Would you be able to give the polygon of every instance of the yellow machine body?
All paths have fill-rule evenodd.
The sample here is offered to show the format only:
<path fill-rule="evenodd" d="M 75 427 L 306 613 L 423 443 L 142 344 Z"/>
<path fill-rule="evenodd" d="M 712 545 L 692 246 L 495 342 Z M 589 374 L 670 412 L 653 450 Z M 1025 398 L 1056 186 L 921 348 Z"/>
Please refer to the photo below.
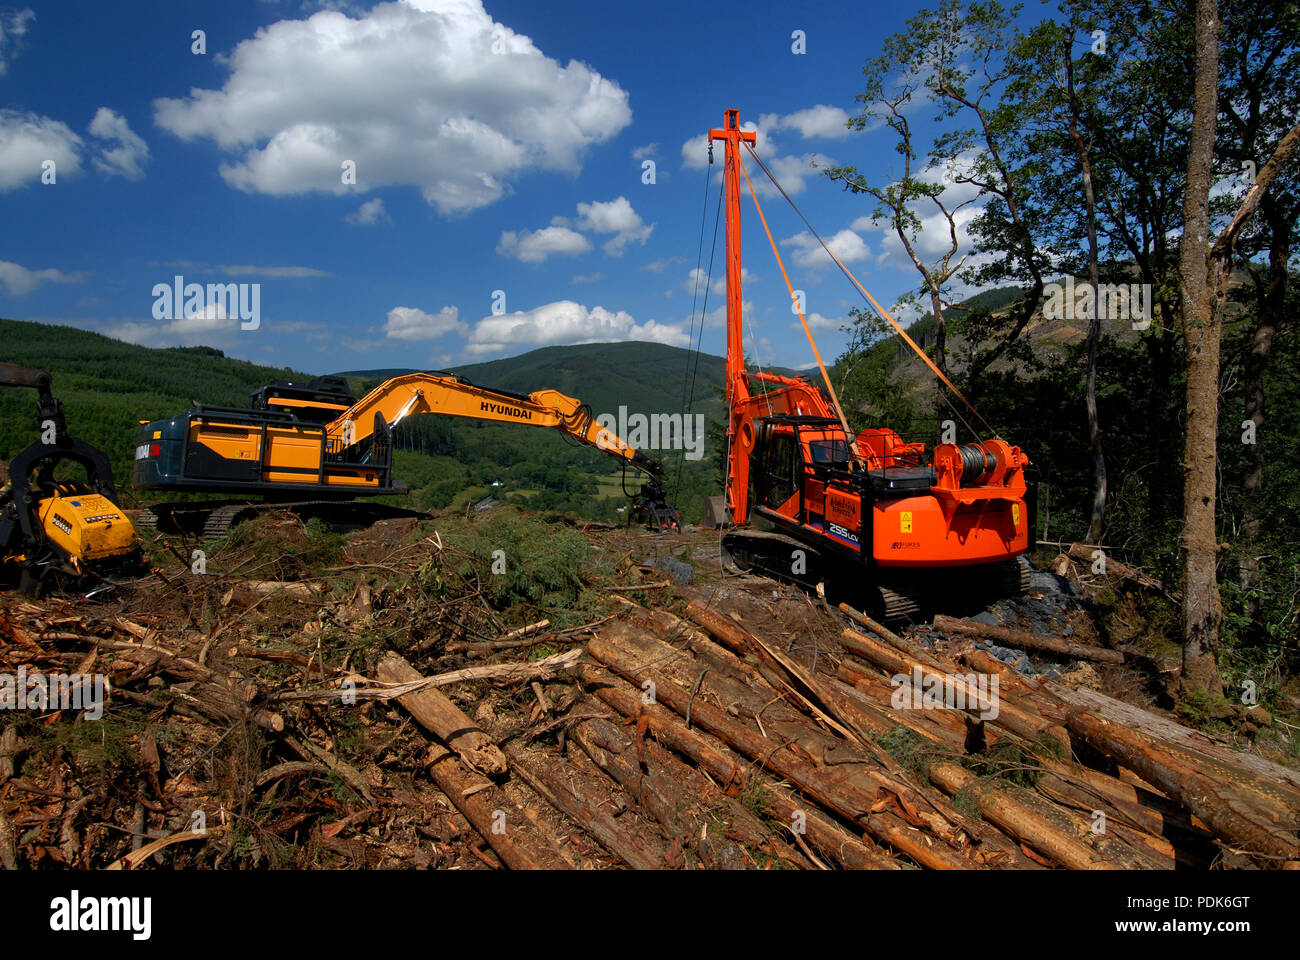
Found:
<path fill-rule="evenodd" d="M 56 492 L 38 502 L 37 515 L 45 537 L 67 555 L 68 561 L 79 573 L 84 564 L 128 556 L 140 547 L 134 527 L 122 511 L 104 495 L 90 493 L 66 493 Z"/>

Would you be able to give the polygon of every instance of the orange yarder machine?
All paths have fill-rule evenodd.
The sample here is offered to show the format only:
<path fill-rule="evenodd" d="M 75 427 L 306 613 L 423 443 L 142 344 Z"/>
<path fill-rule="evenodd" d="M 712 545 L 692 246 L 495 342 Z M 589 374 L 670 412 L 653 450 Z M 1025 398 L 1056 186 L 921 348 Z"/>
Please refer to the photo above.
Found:
<path fill-rule="evenodd" d="M 725 511 L 734 528 L 724 536 L 724 549 L 735 565 L 817 585 L 875 609 L 885 619 L 901 619 L 958 594 L 988 597 L 1025 590 L 1029 569 L 1020 556 L 1029 549 L 1033 520 L 1025 473 L 1027 459 L 1020 449 L 997 437 L 965 444 L 939 443 L 927 457 L 926 444 L 906 441 L 885 426 L 851 432 L 805 321 L 825 388 L 803 379 L 746 370 L 742 347 L 742 294 L 740 194 L 742 176 L 753 193 L 741 154 L 742 145 L 765 174 L 772 176 L 752 148 L 757 134 L 740 129 L 738 110 L 726 110 L 722 128 L 709 130 L 709 138 L 725 144 L 724 181 L 726 216 L 727 311 L 726 396 L 729 412 Z M 827 248 L 831 258 L 964 403 L 965 399 Z M 755 515 L 771 524 L 771 532 L 745 527 Z M 796 309 L 803 320 L 802 308 L 781 264 Z M 770 242 L 771 234 L 755 193 L 754 202 Z"/>

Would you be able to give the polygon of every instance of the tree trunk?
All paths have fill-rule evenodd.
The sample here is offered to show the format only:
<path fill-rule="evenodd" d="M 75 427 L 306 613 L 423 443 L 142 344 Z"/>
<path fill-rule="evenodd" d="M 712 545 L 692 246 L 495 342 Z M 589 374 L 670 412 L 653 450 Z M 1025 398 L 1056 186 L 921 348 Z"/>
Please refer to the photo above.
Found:
<path fill-rule="evenodd" d="M 1183 609 L 1183 689 L 1221 696 L 1223 690 L 1215 656 L 1221 617 L 1221 602 L 1217 583 L 1216 460 L 1221 317 L 1216 314 L 1209 256 L 1209 191 L 1211 186 L 1216 122 L 1219 26 L 1217 0 L 1196 0 L 1194 108 L 1189 148 L 1183 234 L 1179 248 L 1183 330 L 1187 354 L 1186 405 L 1186 432 L 1184 448 L 1183 567 L 1185 598 Z"/>
<path fill-rule="evenodd" d="M 1100 333 L 1101 314 L 1096 217 L 1096 209 L 1090 153 L 1079 127 L 1079 108 L 1075 95 L 1071 44 L 1067 43 L 1064 48 L 1069 114 L 1069 132 L 1079 158 L 1085 203 L 1090 281 L 1092 285 L 1093 303 L 1086 341 L 1086 394 L 1085 401 L 1090 453 L 1093 471 L 1093 497 L 1087 539 L 1088 543 L 1100 543 L 1102 539 L 1108 480 L 1103 452 L 1096 391 L 1098 342 Z"/>

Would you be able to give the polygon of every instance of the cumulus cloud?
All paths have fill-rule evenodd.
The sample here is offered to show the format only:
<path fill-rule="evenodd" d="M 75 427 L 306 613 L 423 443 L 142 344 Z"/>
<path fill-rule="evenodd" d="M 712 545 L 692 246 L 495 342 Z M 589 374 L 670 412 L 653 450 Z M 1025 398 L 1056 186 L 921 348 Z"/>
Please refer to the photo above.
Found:
<path fill-rule="evenodd" d="M 657 143 L 651 143 L 635 148 L 632 152 L 633 159 L 640 160 L 656 156 L 659 150 L 659 144 Z"/>
<path fill-rule="evenodd" d="M 595 283 L 605 278 L 605 274 L 601 272 L 584 275 L 581 274 L 573 276 L 571 282 L 575 285 L 581 285 Z"/>
<path fill-rule="evenodd" d="M 685 257 L 674 256 L 657 260 L 642 266 L 640 269 L 656 273 L 662 273 L 670 266 L 681 264 L 685 262 Z"/>
<path fill-rule="evenodd" d="M 598 233 L 613 233 L 613 237 L 603 245 L 602 249 L 611 256 L 622 256 L 627 244 L 635 242 L 644 245 L 655 225 L 646 225 L 625 197 L 620 196 L 611 202 L 578 203 L 579 219 L 577 225 L 580 229 Z"/>
<path fill-rule="evenodd" d="M 282 279 L 297 279 L 330 276 L 328 272 L 313 268 L 302 266 L 263 266 L 238 264 L 240 265 L 220 265 L 215 268 L 229 276 L 258 276 Z"/>
<path fill-rule="evenodd" d="M 129 180 L 143 179 L 142 163 L 148 159 L 149 151 L 145 141 L 132 131 L 124 117 L 107 107 L 99 107 L 88 127 L 88 133 L 99 140 L 113 142 L 115 146 L 101 146 L 98 154 L 93 159 L 94 166 L 102 172 L 111 175 L 119 175 Z"/>
<path fill-rule="evenodd" d="M 336 11 L 321 11 L 306 19 L 277 21 L 238 44 L 225 62 L 231 73 L 221 90 L 193 90 L 187 98 L 161 98 L 154 103 L 157 124 L 185 140 L 207 138 L 238 158 L 219 167 L 227 183 L 241 190 L 282 196 L 320 190 L 342 193 L 356 188 L 341 182 L 342 163 L 354 161 L 357 187 L 412 184 L 443 214 L 464 213 L 494 202 L 508 190 L 512 178 L 532 169 L 578 173 L 586 148 L 616 136 L 631 120 L 626 91 L 577 60 L 563 65 L 543 54 L 530 39 L 493 20 L 479 0 L 410 0 L 381 4 L 355 19 Z"/>
<path fill-rule="evenodd" d="M 689 293 L 703 292 L 703 283 L 707 278 L 706 273 L 702 268 L 692 268 L 683 284 L 683 288 Z M 713 295 L 725 296 L 727 284 L 726 272 L 724 271 L 714 279 L 710 288 Z M 741 285 L 743 289 L 756 281 L 754 274 L 746 267 L 742 267 Z"/>
<path fill-rule="evenodd" d="M 794 264 L 811 270 L 835 265 L 814 236 L 808 231 L 801 232 L 782 241 L 784 245 L 795 249 Z M 860 235 L 851 229 L 845 229 L 825 239 L 827 247 L 845 264 L 863 260 L 868 257 L 869 251 L 866 243 Z"/>
<path fill-rule="evenodd" d="M 35 19 L 35 13 L 30 8 L 15 12 L 0 11 L 0 77 L 7 72 L 8 62 L 18 50 L 31 22 Z"/>
<path fill-rule="evenodd" d="M 741 130 L 756 132 L 755 150 L 789 195 L 801 194 L 806 186 L 806 178 L 816 174 L 817 166 L 826 166 L 834 163 L 828 157 L 814 153 L 795 155 L 781 154 L 778 138 L 773 137 L 773 131 L 780 129 L 784 119 L 775 114 L 763 114 L 757 124 L 746 121 L 741 123 Z M 702 169 L 708 166 L 708 132 L 689 138 L 681 147 L 684 168 Z M 755 191 L 762 197 L 779 196 L 779 192 L 751 159 L 747 159 L 746 168 Z M 720 141 L 715 147 L 715 178 L 720 180 L 723 145 Z M 748 158 L 748 151 L 742 147 L 742 158 Z M 748 194 L 748 189 L 742 181 L 742 192 Z"/>
<path fill-rule="evenodd" d="M 226 304 L 219 300 L 170 320 L 148 322 L 126 321 L 109 324 L 105 329 L 106 335 L 130 342 L 153 347 L 169 346 L 218 345 L 224 347 L 230 345 L 240 332 L 240 319 L 236 316 L 227 316 Z"/>
<path fill-rule="evenodd" d="M 838 330 L 843 324 L 847 322 L 845 318 L 828 318 L 819 313 L 813 312 L 804 314 L 809 326 L 812 330 Z M 790 327 L 797 329 L 802 329 L 802 325 L 796 316 Z"/>
<path fill-rule="evenodd" d="M 536 231 L 506 231 L 502 233 L 496 252 L 500 255 L 510 257 L 528 263 L 540 263 L 553 254 L 576 255 L 588 252 L 592 249 L 590 241 L 581 234 L 565 226 L 549 226 Z"/>
<path fill-rule="evenodd" d="M 436 339 L 452 332 L 463 332 L 467 326 L 460 321 L 458 307 L 454 306 L 443 306 L 436 314 L 430 314 L 417 308 L 405 307 L 396 307 L 388 312 L 385 327 L 385 336 L 389 339 L 415 341 Z"/>
<path fill-rule="evenodd" d="M 680 324 L 663 324 L 652 319 L 640 324 L 625 311 L 613 312 L 599 306 L 591 308 L 566 299 L 529 310 L 487 317 L 479 321 L 469 338 L 467 349 L 471 354 L 491 354 L 511 348 L 639 340 L 686 347 L 690 341 Z"/>
<path fill-rule="evenodd" d="M 12 296 L 20 296 L 25 295 L 45 283 L 77 283 L 85 280 L 85 273 L 66 273 L 60 270 L 51 268 L 36 270 L 32 270 L 10 261 L 0 261 L 0 281 Z"/>
<path fill-rule="evenodd" d="M 837 107 L 823 104 L 781 116 L 773 114 L 763 115 L 760 119 L 760 124 L 772 130 L 785 129 L 796 129 L 804 139 L 816 138 L 845 139 L 854 132 L 846 126 L 849 116 L 847 112 Z"/>
<path fill-rule="evenodd" d="M 928 166 L 917 174 L 917 179 L 940 186 L 942 190 L 940 197 L 945 207 L 952 213 L 958 244 L 958 252 L 953 263 L 973 249 L 974 244 L 970 232 L 971 222 L 981 214 L 982 207 L 971 202 L 978 196 L 979 188 L 962 180 L 974 160 L 974 154 L 967 154 L 938 166 Z M 949 252 L 952 241 L 948 219 L 929 199 L 913 204 L 912 208 L 920 222 L 920 229 L 910 238 L 914 251 L 923 262 L 934 263 Z M 914 272 L 915 267 L 891 224 L 885 220 L 874 221 L 867 217 L 861 217 L 854 221 L 853 229 L 874 230 L 879 232 L 877 264 L 892 267 Z M 966 262 L 968 266 L 976 262 L 968 258 Z M 960 286 L 954 281 L 954 292 Z"/>
<path fill-rule="evenodd" d="M 374 225 L 380 223 L 391 223 L 391 218 L 385 208 L 382 198 L 374 198 L 365 202 L 354 212 L 345 217 L 345 221 L 359 225 Z"/>
<path fill-rule="evenodd" d="M 55 174 L 61 176 L 78 173 L 79 169 L 79 155 L 82 144 L 81 138 L 62 122 L 28 112 L 0 109 L 0 192 L 13 189 L 25 183 L 40 181 L 46 161 L 53 161 Z"/>
<path fill-rule="evenodd" d="M 726 303 L 708 312 L 705 316 L 705 326 L 712 327 L 724 327 L 726 323 Z M 743 317 L 750 318 L 755 310 L 755 302 L 748 300 L 742 300 L 741 312 Z"/>

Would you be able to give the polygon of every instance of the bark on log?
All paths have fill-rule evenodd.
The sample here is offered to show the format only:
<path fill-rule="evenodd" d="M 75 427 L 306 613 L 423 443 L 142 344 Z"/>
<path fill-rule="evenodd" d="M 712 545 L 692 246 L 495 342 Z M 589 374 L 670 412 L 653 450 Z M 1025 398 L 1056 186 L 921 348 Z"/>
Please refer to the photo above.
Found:
<path fill-rule="evenodd" d="M 711 774 L 721 784 L 741 789 L 749 782 L 752 766 L 712 737 L 697 730 L 688 730 L 675 713 L 657 704 L 643 705 L 640 696 L 602 671 L 589 667 L 583 673 L 584 682 L 600 700 L 630 719 L 644 714 L 656 739 L 688 757 Z M 806 814 L 807 839 L 814 848 L 849 869 L 902 869 L 902 864 L 854 836 L 834 821 L 806 803 L 801 804 L 775 784 L 766 783 L 764 789 L 775 813 L 788 823 L 792 823 L 796 809 Z"/>
<path fill-rule="evenodd" d="M 959 676 L 925 665 L 903 653 L 850 629 L 846 629 L 841 636 L 841 641 L 847 649 L 888 672 L 909 677 L 920 675 L 924 680 L 947 685 L 963 693 L 966 712 L 1010 731 L 1032 743 L 1045 736 L 1055 741 L 1068 756 L 1070 738 L 1064 729 L 1051 721 L 1004 700 L 999 695 L 996 717 L 987 716 L 991 712 L 981 702 L 981 693 Z"/>
<path fill-rule="evenodd" d="M 1207 776 L 1194 766 L 1190 757 L 1176 750 L 1164 751 L 1141 735 L 1098 717 L 1082 709 L 1074 709 L 1067 716 L 1068 727 L 1096 749 L 1128 767 L 1180 802 L 1215 834 L 1239 851 L 1275 858 L 1300 859 L 1300 839 L 1297 835 L 1297 814 L 1294 807 L 1287 813 L 1268 815 L 1249 792 Z"/>
<path fill-rule="evenodd" d="M 941 666 L 940 662 L 921 646 L 909 643 L 901 637 L 863 613 L 846 603 L 840 603 L 838 609 L 851 619 L 863 626 L 900 651 L 923 661 L 933 666 Z"/>
<path fill-rule="evenodd" d="M 920 864 L 935 869 L 968 869 L 975 865 L 946 846 L 926 841 L 920 830 L 897 829 L 891 820 L 871 814 L 878 797 L 850 781 L 856 771 L 847 771 L 842 767 L 818 768 L 782 744 L 777 744 L 707 703 L 696 701 L 691 708 L 693 720 L 706 730 L 779 776 L 785 778 L 814 800 L 851 822 L 858 823 L 871 835 L 888 843 Z M 689 693 L 653 669 L 645 668 L 627 656 L 602 634 L 589 643 L 589 653 L 638 685 L 649 679 L 654 684 L 657 700 L 684 717 L 690 703 Z M 904 785 L 891 783 L 877 772 L 877 777 L 900 795 L 906 793 Z"/>
<path fill-rule="evenodd" d="M 642 837 L 627 830 L 610 815 L 586 802 L 565 783 L 559 770 L 570 766 L 563 761 L 553 761 L 545 767 L 528 757 L 525 751 L 516 744 L 508 744 L 504 751 L 512 766 L 513 773 L 558 810 L 576 823 L 608 850 L 634 869 L 653 870 L 663 866 L 665 849 L 650 844 Z"/>
<path fill-rule="evenodd" d="M 311 581 L 263 581 L 250 580 L 233 582 L 221 598 L 221 606 L 247 607 L 270 595 L 277 594 L 291 598 L 297 601 L 308 601 L 319 597 L 327 591 L 327 584 Z"/>
<path fill-rule="evenodd" d="M 1048 680 L 1044 685 L 1045 690 L 1068 705 L 1081 707 L 1099 718 L 1117 723 L 1130 730 L 1169 744 L 1204 755 L 1225 766 L 1249 773 L 1257 782 L 1257 789 L 1272 786 L 1282 801 L 1300 808 L 1300 772 L 1277 764 L 1255 754 L 1236 750 L 1224 742 L 1206 734 L 1091 689 L 1068 687 Z"/>
<path fill-rule="evenodd" d="M 421 725 L 434 734 L 456 752 L 470 768 L 490 777 L 502 776 L 508 769 L 505 757 L 489 737 L 466 715 L 442 694 L 430 687 L 398 697 L 398 701 Z M 422 680 L 422 675 L 396 653 L 390 653 L 381 660 L 377 668 L 377 678 L 384 682 L 399 683 Z"/>
<path fill-rule="evenodd" d="M 1058 637 L 1036 634 L 1011 628 L 982 624 L 941 615 L 935 615 L 933 622 L 934 629 L 946 634 L 960 634 L 997 642 L 1014 648 L 1051 652 L 1075 658 L 1115 664 L 1125 662 L 1125 655 L 1120 651 L 1075 643 Z"/>
<path fill-rule="evenodd" d="M 1113 866 L 1098 852 L 1066 834 L 994 784 L 981 782 L 974 774 L 954 763 L 939 760 L 930 765 L 930 778 L 950 795 L 966 788 L 986 818 L 1005 832 L 1025 842 L 1053 860 L 1068 868 L 1077 870 L 1106 869 Z"/>
<path fill-rule="evenodd" d="M 569 863 L 536 830 L 526 818 L 519 817 L 516 823 L 499 815 L 510 805 L 501 797 L 501 788 L 492 784 L 488 790 L 479 789 L 484 781 L 465 769 L 455 754 L 436 743 L 429 743 L 429 772 L 440 789 L 483 838 L 508 868 L 521 870 L 571 869 Z"/>

